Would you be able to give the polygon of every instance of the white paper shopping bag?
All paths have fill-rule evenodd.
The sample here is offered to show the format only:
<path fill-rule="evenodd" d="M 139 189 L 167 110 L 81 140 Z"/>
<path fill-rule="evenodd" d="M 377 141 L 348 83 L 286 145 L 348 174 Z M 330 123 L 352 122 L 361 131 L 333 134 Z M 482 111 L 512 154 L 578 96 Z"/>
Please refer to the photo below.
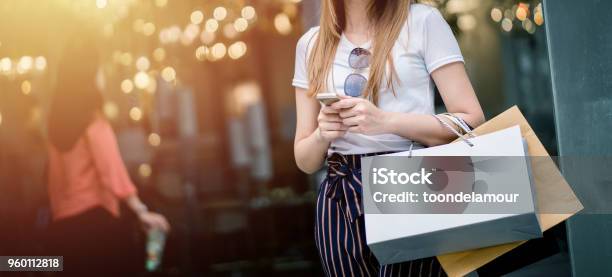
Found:
<path fill-rule="evenodd" d="M 363 201 L 364 205 L 366 237 L 368 245 L 381 264 L 390 264 L 464 250 L 541 237 L 542 233 L 538 222 L 528 158 L 518 125 L 501 131 L 469 139 L 469 143 L 462 141 L 440 146 L 380 156 L 362 158 Z"/>

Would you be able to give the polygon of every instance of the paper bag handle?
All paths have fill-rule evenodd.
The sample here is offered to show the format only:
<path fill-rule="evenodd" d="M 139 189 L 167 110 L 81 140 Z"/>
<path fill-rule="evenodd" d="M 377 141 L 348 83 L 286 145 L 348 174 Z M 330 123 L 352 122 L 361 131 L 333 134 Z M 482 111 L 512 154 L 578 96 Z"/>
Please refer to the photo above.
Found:
<path fill-rule="evenodd" d="M 469 128 L 463 128 L 468 126 L 461 126 L 464 124 L 456 124 L 455 120 L 459 121 L 460 120 L 453 118 L 456 116 L 451 116 L 444 114 L 440 115 L 433 115 L 443 126 L 450 130 L 456 135 L 463 141 L 471 147 L 475 146 L 474 145 L 469 139 L 464 136 L 469 136 L 473 137 L 474 136 Z M 468 130 L 465 135 L 461 134 L 454 128 L 448 123 L 442 119 L 443 117 L 447 118 L 464 130 Z M 466 125 L 468 124 L 463 123 Z"/>
<path fill-rule="evenodd" d="M 440 115 L 442 115 L 449 119 L 461 129 L 462 129 L 463 133 L 471 137 L 476 137 L 473 133 L 472 128 L 460 117 L 452 113 L 444 113 Z"/>

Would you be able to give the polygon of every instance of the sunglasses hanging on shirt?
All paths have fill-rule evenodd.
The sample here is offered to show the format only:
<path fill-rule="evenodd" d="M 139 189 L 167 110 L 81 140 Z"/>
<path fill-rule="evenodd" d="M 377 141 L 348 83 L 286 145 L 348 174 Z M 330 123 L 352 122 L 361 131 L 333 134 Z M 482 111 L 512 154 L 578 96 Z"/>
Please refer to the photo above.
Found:
<path fill-rule="evenodd" d="M 371 53 L 367 50 L 363 48 L 357 47 L 351 51 L 348 61 L 349 66 L 353 69 L 353 73 L 349 74 L 345 80 L 344 85 L 344 91 L 346 95 L 354 97 L 358 97 L 362 95 L 365 88 L 367 84 L 367 79 L 362 72 L 370 66 L 370 61 Z"/>

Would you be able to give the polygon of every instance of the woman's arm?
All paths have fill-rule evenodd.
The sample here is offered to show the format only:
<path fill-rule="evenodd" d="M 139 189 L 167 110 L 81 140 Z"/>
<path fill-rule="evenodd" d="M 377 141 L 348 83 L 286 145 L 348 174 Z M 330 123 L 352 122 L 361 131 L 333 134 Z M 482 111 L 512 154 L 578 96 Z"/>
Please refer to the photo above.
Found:
<path fill-rule="evenodd" d="M 428 146 L 433 146 L 448 143 L 456 136 L 441 124 L 432 115 L 386 112 L 379 109 L 369 101 L 359 98 L 346 98 L 332 105 L 334 108 L 341 109 L 340 115 L 343 120 L 343 124 L 349 126 L 348 131 L 367 134 L 375 134 L 390 133 L 399 135 Z M 474 128 L 484 122 L 484 116 L 472 86 L 462 63 L 453 63 L 441 67 L 430 74 L 438 88 L 448 112 L 453 113 L 461 118 Z"/>
<path fill-rule="evenodd" d="M 437 86 L 447 111 L 456 115 L 461 118 L 474 128 L 478 126 L 484 122 L 484 115 L 473 88 L 466 73 L 463 63 L 453 63 L 435 70 L 431 75 Z M 415 140 L 429 146 L 444 144 L 449 142 L 456 138 L 456 136 L 430 115 L 416 115 L 394 113 L 390 115 L 388 126 L 390 132 Z"/>
<path fill-rule="evenodd" d="M 96 115 L 96 118 L 87 130 L 87 140 L 89 148 L 92 154 L 95 166 L 102 184 L 108 188 L 117 198 L 125 202 L 130 209 L 136 214 L 146 229 L 158 228 L 167 232 L 171 228 L 164 216 L 149 211 L 146 205 L 142 202 L 138 196 L 137 191 L 131 180 L 121 157 L 115 136 L 111 126 L 101 115 Z"/>
<path fill-rule="evenodd" d="M 333 139 L 343 136 L 347 130 L 342 124 L 337 111 L 329 107 L 321 107 L 319 103 L 315 98 L 308 95 L 306 90 L 301 88 L 296 88 L 296 106 L 297 118 L 296 131 L 294 145 L 294 153 L 297 166 L 304 172 L 309 174 L 313 173 L 322 167 L 326 153 Z"/>

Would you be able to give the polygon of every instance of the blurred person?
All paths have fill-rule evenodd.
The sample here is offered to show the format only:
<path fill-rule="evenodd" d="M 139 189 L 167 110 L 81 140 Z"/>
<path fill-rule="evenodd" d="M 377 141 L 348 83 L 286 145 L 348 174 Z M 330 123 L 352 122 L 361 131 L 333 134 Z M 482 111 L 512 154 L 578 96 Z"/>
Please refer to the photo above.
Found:
<path fill-rule="evenodd" d="M 53 255 L 64 255 L 64 271 L 90 275 L 122 272 L 122 258 L 127 255 L 125 241 L 130 239 L 129 232 L 122 232 L 120 217 L 120 202 L 124 202 L 136 215 L 145 230 L 159 229 L 168 232 L 170 227 L 164 216 L 148 211 L 147 207 L 140 199 L 120 155 L 115 135 L 110 124 L 104 117 L 101 111 L 103 102 L 101 93 L 97 89 L 95 82 L 98 70 L 98 57 L 95 42 L 90 36 L 83 32 L 69 38 L 57 72 L 57 84 L 51 102 L 48 120 L 48 189 L 53 220 L 51 227 Z"/>
<path fill-rule="evenodd" d="M 455 114 L 471 127 L 476 127 L 484 121 L 484 115 L 464 67 L 464 61 L 456 40 L 449 26 L 437 9 L 429 6 L 413 3 L 409 0 L 322 0 L 320 26 L 308 30 L 297 43 L 294 85 L 296 91 L 297 123 L 294 147 L 296 163 L 301 170 L 311 174 L 322 167 L 327 155 L 328 173 L 319 190 L 316 209 L 315 240 L 325 274 L 329 276 L 434 276 L 445 275 L 436 258 L 428 258 L 390 265 L 380 265 L 366 244 L 362 200 L 360 157 L 438 145 L 450 142 L 454 136 L 434 116 L 434 84 L 438 89 L 448 112 Z M 322 107 L 315 97 L 319 93 L 338 94 L 339 101 Z"/>

